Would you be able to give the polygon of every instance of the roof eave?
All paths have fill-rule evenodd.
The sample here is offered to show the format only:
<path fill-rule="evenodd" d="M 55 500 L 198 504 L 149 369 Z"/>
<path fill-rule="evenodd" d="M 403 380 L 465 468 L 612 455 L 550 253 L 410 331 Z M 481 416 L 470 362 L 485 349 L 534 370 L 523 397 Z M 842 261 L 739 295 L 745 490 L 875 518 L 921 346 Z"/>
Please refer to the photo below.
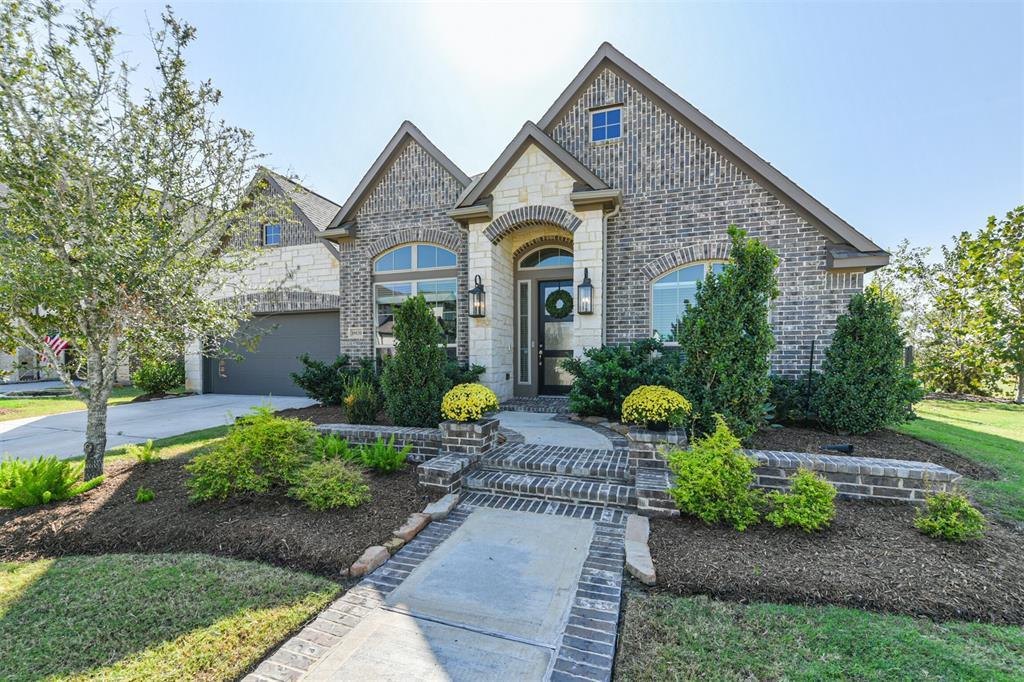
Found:
<path fill-rule="evenodd" d="M 863 269 L 866 273 L 888 265 L 890 260 L 890 254 L 881 249 L 870 252 L 842 252 L 830 249 L 827 254 L 827 266 L 829 270 L 844 269 Z"/>
<path fill-rule="evenodd" d="M 585 190 L 575 191 L 570 194 L 570 200 L 577 209 L 599 205 L 603 208 L 607 209 L 611 209 L 621 204 L 622 198 L 622 193 L 620 189 L 611 189 L 591 190 Z"/>
<path fill-rule="evenodd" d="M 319 238 L 328 241 L 338 242 L 355 236 L 355 223 L 349 223 L 338 227 L 329 228 L 319 233 Z"/>

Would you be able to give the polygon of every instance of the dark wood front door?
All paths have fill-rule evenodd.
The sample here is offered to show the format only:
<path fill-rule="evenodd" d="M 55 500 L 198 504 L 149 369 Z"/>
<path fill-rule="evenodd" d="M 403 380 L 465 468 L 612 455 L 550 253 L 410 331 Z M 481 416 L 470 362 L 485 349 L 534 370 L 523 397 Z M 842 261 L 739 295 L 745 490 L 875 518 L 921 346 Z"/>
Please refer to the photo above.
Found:
<path fill-rule="evenodd" d="M 572 299 L 573 283 L 572 279 L 538 281 L 538 318 L 539 322 L 537 359 L 539 383 L 538 387 L 540 395 L 554 395 L 568 393 L 573 377 L 560 366 L 563 360 L 573 356 L 573 322 L 574 300 Z M 555 315 L 550 312 L 549 308 L 554 310 Z"/>

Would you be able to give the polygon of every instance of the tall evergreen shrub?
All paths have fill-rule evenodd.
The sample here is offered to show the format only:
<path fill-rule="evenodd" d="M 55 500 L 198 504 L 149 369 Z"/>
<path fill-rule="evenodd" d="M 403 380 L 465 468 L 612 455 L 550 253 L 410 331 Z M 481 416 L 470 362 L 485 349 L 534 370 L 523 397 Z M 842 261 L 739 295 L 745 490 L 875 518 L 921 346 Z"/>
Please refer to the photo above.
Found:
<path fill-rule="evenodd" d="M 396 308 L 394 321 L 395 355 L 385 362 L 381 377 L 381 384 L 386 410 L 393 423 L 398 426 L 436 427 L 440 421 L 441 401 L 449 386 L 445 371 L 447 363 L 446 352 L 440 344 L 442 331 L 432 311 L 422 296 L 413 296 Z"/>
<path fill-rule="evenodd" d="M 776 344 L 769 322 L 769 308 L 779 293 L 775 269 L 778 263 L 776 254 L 757 240 L 746 238 L 746 232 L 733 225 L 728 228 L 731 241 L 731 262 L 718 274 L 713 273 L 698 284 L 694 305 L 689 304 L 674 329 L 682 358 L 673 386 L 693 404 L 692 421 L 696 435 L 711 434 L 716 428 L 715 414 L 719 414 L 736 437 L 745 440 L 754 434 L 763 420 L 771 389 L 769 356 Z"/>
<path fill-rule="evenodd" d="M 912 404 L 921 399 L 923 392 L 911 369 L 904 364 L 904 337 L 898 325 L 898 306 L 892 297 L 872 285 L 851 299 L 847 313 L 840 317 L 823 365 L 823 377 L 816 395 L 817 412 L 822 422 L 833 429 L 854 433 L 870 432 L 912 418 Z"/>

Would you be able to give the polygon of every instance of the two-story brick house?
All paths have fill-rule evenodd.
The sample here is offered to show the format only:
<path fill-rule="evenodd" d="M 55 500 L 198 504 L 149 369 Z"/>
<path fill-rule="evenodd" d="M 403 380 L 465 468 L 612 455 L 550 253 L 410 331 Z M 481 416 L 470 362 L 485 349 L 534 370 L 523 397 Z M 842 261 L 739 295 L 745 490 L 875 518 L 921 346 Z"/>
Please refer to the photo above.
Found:
<path fill-rule="evenodd" d="M 812 340 L 821 352 L 852 295 L 862 289 L 864 273 L 887 264 L 887 253 L 606 42 L 536 124 L 527 122 L 486 172 L 470 178 L 410 123 L 404 122 L 350 196 L 315 237 L 337 256 L 337 350 L 357 358 L 390 352 L 391 310 L 409 295 L 424 294 L 442 320 L 451 356 L 487 367 L 482 380 L 503 398 L 565 392 L 569 379 L 559 366 L 562 359 L 594 346 L 656 335 L 671 343 L 673 326 L 699 280 L 728 259 L 727 226 L 735 223 L 779 253 L 780 291 L 772 316 L 778 347 L 772 359 L 775 372 L 791 375 L 805 369 Z M 470 292 L 483 290 L 481 311 Z"/>

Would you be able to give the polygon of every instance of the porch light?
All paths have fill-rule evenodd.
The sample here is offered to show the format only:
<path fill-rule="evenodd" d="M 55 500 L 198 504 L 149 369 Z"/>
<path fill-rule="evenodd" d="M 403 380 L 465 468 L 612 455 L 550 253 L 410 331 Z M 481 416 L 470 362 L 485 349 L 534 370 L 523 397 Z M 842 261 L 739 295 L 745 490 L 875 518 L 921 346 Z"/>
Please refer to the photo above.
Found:
<path fill-rule="evenodd" d="M 579 314 L 593 314 L 593 286 L 589 277 L 588 268 L 585 268 L 583 282 L 577 286 L 576 312 Z"/>
<path fill-rule="evenodd" d="M 484 318 L 486 313 L 485 304 L 485 294 L 484 287 L 482 283 L 480 275 L 476 275 L 474 282 L 475 286 L 469 291 L 470 301 L 469 316 L 476 318 Z"/>

